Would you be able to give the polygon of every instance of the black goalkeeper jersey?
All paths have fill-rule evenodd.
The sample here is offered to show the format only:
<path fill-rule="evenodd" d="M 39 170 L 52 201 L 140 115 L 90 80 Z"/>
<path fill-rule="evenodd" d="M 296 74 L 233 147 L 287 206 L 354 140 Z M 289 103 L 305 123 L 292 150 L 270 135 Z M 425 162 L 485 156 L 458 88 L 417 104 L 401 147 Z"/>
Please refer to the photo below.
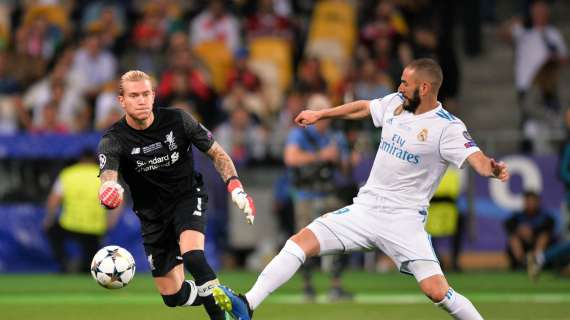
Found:
<path fill-rule="evenodd" d="M 160 218 L 170 206 L 183 197 L 194 196 L 195 191 L 193 187 L 196 182 L 192 152 L 192 144 L 204 153 L 215 143 L 212 134 L 187 113 L 179 109 L 173 108 L 160 108 L 154 110 L 154 120 L 150 127 L 143 130 L 138 130 L 129 126 L 124 117 L 113 125 L 104 135 L 99 144 L 99 161 L 101 173 L 105 170 L 116 170 L 129 187 L 133 200 L 133 206 L 136 213 L 146 219 L 151 220 Z"/>

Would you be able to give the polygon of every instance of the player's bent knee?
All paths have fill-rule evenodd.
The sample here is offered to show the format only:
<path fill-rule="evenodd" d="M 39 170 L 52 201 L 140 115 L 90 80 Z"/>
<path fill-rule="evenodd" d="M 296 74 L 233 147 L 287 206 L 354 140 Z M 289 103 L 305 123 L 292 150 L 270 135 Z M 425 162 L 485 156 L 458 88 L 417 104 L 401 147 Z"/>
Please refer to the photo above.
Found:
<path fill-rule="evenodd" d="M 420 288 L 425 295 L 429 297 L 432 301 L 437 302 L 441 301 L 445 295 L 449 287 L 448 283 L 444 276 L 440 266 L 436 261 L 426 260 L 415 260 L 407 262 L 403 267 L 407 271 L 413 274 L 419 284 Z"/>
<path fill-rule="evenodd" d="M 179 305 L 178 302 L 179 300 L 177 294 L 173 294 L 175 295 L 162 295 L 163 301 L 166 306 L 171 307 L 171 308 L 176 307 Z"/>
<path fill-rule="evenodd" d="M 434 302 L 442 301 L 445 297 L 449 289 L 449 286 L 442 276 L 434 276 L 424 280 L 420 282 L 420 287 L 422 291 L 428 298 Z"/>
<path fill-rule="evenodd" d="M 291 237 L 289 240 L 293 242 L 303 251 L 305 258 L 307 258 L 318 255 L 320 250 L 320 245 L 318 240 L 315 234 L 311 230 L 307 228 L 303 228 L 301 231 Z"/>
<path fill-rule="evenodd" d="M 170 295 L 161 295 L 163 299 L 164 304 L 169 307 L 173 308 L 174 307 L 188 305 L 193 305 L 196 301 L 197 294 L 197 290 L 195 284 L 191 281 L 184 281 L 179 291 L 174 294 Z"/>
<path fill-rule="evenodd" d="M 436 288 L 435 287 L 433 288 L 428 289 L 430 290 L 425 290 L 424 293 L 432 302 L 438 302 L 442 301 L 445 297 L 447 292 L 447 290 L 443 289 L 443 291 L 440 287 Z"/>

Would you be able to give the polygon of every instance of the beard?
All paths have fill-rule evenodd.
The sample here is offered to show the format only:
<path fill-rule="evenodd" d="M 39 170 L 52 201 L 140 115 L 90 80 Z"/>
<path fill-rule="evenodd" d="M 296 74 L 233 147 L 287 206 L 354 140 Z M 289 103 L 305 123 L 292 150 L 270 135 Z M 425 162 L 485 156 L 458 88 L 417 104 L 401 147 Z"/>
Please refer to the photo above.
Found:
<path fill-rule="evenodd" d="M 406 100 L 404 101 L 403 105 L 403 109 L 409 112 L 414 113 L 415 113 L 421 102 L 421 99 L 419 95 L 419 89 L 415 89 L 413 93 L 411 99 L 407 97 L 404 96 Z"/>

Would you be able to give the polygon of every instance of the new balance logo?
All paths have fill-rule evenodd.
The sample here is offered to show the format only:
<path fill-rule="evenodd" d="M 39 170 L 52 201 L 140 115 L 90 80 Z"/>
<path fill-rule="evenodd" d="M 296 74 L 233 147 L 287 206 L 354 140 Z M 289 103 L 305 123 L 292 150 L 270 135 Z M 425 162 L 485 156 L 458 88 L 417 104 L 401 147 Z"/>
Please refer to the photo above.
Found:
<path fill-rule="evenodd" d="M 456 117 L 452 115 L 452 114 L 447 111 L 442 109 L 437 112 L 436 111 L 436 116 L 437 115 L 442 118 L 449 120 L 447 121 L 452 121 L 456 119 Z"/>
<path fill-rule="evenodd" d="M 208 281 L 200 286 L 197 286 L 199 296 L 203 297 L 211 295 L 214 288 L 220 285 L 220 283 L 218 279 Z"/>

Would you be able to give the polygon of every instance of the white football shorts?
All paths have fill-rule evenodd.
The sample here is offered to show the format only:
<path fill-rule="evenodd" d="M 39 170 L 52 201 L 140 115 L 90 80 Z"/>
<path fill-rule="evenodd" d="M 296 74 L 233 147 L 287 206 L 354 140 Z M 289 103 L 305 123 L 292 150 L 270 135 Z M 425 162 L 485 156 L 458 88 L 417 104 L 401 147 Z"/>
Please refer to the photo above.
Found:
<path fill-rule="evenodd" d="M 435 274 L 443 274 L 431 243 L 430 237 L 424 228 L 425 221 L 427 217 L 426 211 L 422 211 L 407 209 L 380 209 L 376 207 L 370 207 L 360 204 L 354 204 L 326 214 L 316 219 L 307 226 L 316 236 L 320 244 L 320 255 L 326 255 L 346 252 L 379 249 L 391 258 L 402 273 L 413 274 L 418 281 Z M 417 267 L 410 267 L 411 262 L 435 262 L 433 263 L 414 263 Z"/>

